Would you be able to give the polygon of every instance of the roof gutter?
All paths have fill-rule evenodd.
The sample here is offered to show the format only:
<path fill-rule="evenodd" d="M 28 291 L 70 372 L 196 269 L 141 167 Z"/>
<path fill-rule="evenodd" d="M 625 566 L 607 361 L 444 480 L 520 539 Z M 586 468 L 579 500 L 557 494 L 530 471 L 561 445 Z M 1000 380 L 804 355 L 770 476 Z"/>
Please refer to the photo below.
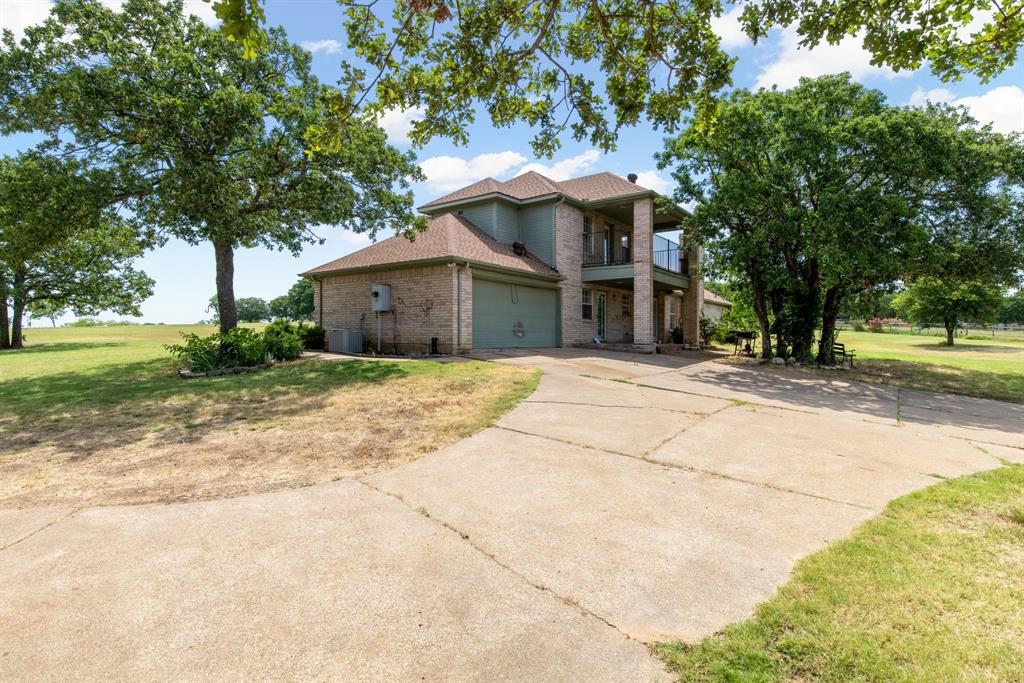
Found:
<path fill-rule="evenodd" d="M 402 261 L 371 266 L 353 267 L 303 273 L 301 275 L 307 277 L 319 277 L 338 274 L 350 274 L 402 269 L 420 267 L 426 265 L 442 265 L 452 263 L 462 263 L 469 266 L 552 281 L 559 281 L 565 278 L 559 274 L 547 274 L 480 261 L 457 256 L 443 256 L 411 261 Z"/>

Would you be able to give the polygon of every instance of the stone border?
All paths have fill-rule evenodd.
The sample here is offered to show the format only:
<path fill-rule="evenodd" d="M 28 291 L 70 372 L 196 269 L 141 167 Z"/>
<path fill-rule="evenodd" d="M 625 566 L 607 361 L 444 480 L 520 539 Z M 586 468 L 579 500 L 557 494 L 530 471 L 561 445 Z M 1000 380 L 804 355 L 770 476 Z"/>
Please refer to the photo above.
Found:
<path fill-rule="evenodd" d="M 179 376 L 186 379 L 248 373 L 263 370 L 271 367 L 272 363 L 265 363 L 252 366 L 244 366 L 218 369 L 205 372 L 195 372 L 185 369 L 179 370 Z"/>

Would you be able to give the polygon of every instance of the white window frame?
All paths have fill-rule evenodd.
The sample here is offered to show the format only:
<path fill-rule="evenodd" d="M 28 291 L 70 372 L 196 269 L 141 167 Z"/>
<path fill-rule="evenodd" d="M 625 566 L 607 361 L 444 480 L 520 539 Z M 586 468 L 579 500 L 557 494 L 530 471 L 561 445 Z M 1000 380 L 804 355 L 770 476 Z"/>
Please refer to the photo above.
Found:
<path fill-rule="evenodd" d="M 622 294 L 622 315 L 628 317 L 632 316 L 633 308 L 633 298 L 631 294 Z"/>
<path fill-rule="evenodd" d="M 588 321 L 593 320 L 593 311 L 594 307 L 593 290 L 583 288 L 581 300 L 582 301 L 581 312 L 582 319 Z"/>

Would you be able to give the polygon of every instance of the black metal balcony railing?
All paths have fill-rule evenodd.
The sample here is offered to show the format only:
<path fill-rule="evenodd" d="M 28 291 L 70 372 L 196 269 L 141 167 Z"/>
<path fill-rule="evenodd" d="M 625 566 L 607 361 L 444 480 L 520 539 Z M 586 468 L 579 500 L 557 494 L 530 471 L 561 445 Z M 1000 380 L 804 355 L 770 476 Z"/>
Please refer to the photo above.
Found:
<path fill-rule="evenodd" d="M 631 236 L 627 233 L 617 233 L 606 231 L 583 233 L 583 266 L 610 265 L 619 265 L 633 262 Z M 685 273 L 685 257 L 678 244 L 659 235 L 654 235 L 653 252 L 653 265 L 660 269 L 676 273 Z"/>
<path fill-rule="evenodd" d="M 583 234 L 583 265 L 617 265 L 632 263 L 630 237 L 628 233 L 613 233 L 609 231 L 598 231 Z"/>

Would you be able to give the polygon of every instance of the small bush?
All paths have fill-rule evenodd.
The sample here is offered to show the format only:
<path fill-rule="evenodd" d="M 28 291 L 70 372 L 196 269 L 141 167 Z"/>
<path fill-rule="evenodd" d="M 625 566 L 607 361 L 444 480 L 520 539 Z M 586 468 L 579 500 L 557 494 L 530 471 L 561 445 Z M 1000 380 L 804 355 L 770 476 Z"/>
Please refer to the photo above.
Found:
<path fill-rule="evenodd" d="M 876 317 L 868 320 L 868 325 L 871 332 L 878 333 L 884 332 L 884 321 L 881 319 Z"/>
<path fill-rule="evenodd" d="M 304 347 L 300 327 L 286 320 L 278 319 L 267 326 L 264 331 L 267 353 L 276 360 L 293 360 L 300 356 Z"/>
<path fill-rule="evenodd" d="M 854 320 L 850 323 L 853 330 L 857 332 L 862 332 L 866 330 L 866 328 L 863 322 L 859 320 Z"/>
<path fill-rule="evenodd" d="M 218 369 L 236 367 L 250 367 L 267 362 L 267 346 L 265 336 L 248 328 L 235 328 L 226 333 L 217 333 L 203 338 L 193 334 L 183 334 L 184 343 L 164 346 L 170 353 L 179 359 L 193 372 L 207 372 Z"/>
<path fill-rule="evenodd" d="M 325 331 L 320 325 L 300 323 L 298 325 L 299 334 L 303 341 L 304 348 L 311 350 L 322 350 L 324 347 L 324 341 Z"/>

